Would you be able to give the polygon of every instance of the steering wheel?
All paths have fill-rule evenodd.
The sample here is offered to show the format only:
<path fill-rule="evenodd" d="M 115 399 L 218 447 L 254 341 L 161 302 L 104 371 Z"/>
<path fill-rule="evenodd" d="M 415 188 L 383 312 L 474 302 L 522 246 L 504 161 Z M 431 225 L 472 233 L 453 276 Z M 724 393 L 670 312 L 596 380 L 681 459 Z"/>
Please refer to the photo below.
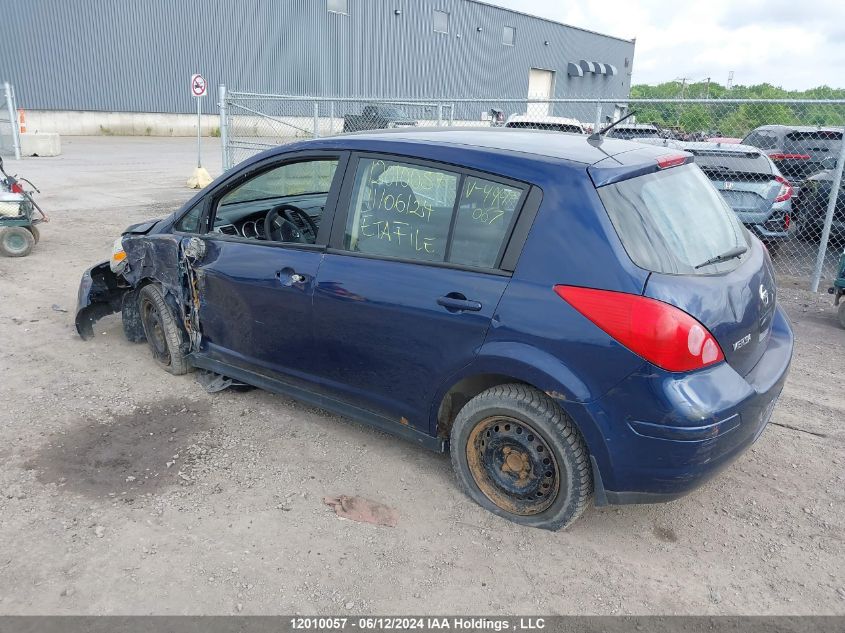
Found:
<path fill-rule="evenodd" d="M 265 239 L 274 241 L 291 242 L 310 244 L 316 243 L 318 228 L 308 213 L 302 209 L 293 205 L 285 203 L 275 206 L 268 211 L 264 219 Z M 294 218 L 300 219 L 298 224 Z"/>

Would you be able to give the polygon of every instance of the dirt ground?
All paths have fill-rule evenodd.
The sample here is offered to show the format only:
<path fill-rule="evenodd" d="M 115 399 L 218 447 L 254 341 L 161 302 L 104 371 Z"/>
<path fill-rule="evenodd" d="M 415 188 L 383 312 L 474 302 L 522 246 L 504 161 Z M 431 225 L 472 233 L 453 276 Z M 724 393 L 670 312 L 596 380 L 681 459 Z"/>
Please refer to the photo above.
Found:
<path fill-rule="evenodd" d="M 262 391 L 206 394 L 192 376 L 173 377 L 156 368 L 145 347 L 125 341 L 117 316 L 101 320 L 95 340 L 83 343 L 74 332 L 73 315 L 79 278 L 85 267 L 107 258 L 113 241 L 127 224 L 167 213 L 192 194 L 183 185 L 195 161 L 192 139 L 65 137 L 63 156 L 6 163 L 42 187 L 41 203 L 54 215 L 33 255 L 23 259 L 0 259 L 0 614 L 456 613 L 502 614 L 845 614 L 845 362 L 845 331 L 839 327 L 829 296 L 783 287 L 781 295 L 796 332 L 793 369 L 772 423 L 754 447 L 717 479 L 686 498 L 669 504 L 592 509 L 568 531 L 555 533 L 518 527 L 482 510 L 457 491 L 448 459 L 327 413 Z M 362 495 L 398 509 L 398 527 L 379 527 L 339 519 L 321 501 L 324 495 Z M 206 163 L 213 175 L 220 172 L 219 146 L 208 143 Z"/>

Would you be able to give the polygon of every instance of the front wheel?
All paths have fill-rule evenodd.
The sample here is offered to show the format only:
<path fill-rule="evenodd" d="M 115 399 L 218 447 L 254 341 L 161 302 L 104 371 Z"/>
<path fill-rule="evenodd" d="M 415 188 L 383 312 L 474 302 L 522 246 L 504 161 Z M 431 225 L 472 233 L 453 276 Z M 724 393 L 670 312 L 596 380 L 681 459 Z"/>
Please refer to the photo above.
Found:
<path fill-rule="evenodd" d="M 18 226 L 14 226 L 0 230 L 0 254 L 10 257 L 24 257 L 30 254 L 35 244 L 35 240 L 32 233 L 26 228 Z"/>
<path fill-rule="evenodd" d="M 138 294 L 138 307 L 145 337 L 154 359 L 162 368 L 174 375 L 181 375 L 187 373 L 189 368 L 186 356 L 184 352 L 185 344 L 185 337 L 164 297 L 163 293 L 157 284 L 150 284 L 143 287 Z"/>
<path fill-rule="evenodd" d="M 450 434 L 451 460 L 461 487 L 472 499 L 491 512 L 517 523 L 533 527 L 555 530 L 568 526 L 580 516 L 589 504 L 593 489 L 592 474 L 586 445 L 572 421 L 550 397 L 538 390 L 522 384 L 508 384 L 491 388 L 472 399 L 459 412 Z"/>

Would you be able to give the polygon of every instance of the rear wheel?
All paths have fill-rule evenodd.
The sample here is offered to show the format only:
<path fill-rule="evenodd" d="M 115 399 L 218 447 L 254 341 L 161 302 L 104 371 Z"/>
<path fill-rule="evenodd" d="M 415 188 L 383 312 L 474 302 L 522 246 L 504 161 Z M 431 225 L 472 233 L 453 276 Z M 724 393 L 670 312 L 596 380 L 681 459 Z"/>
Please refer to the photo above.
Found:
<path fill-rule="evenodd" d="M 37 245 L 40 240 L 40 232 L 39 230 L 36 226 L 32 225 L 26 228 L 32 233 L 34 240 L 35 244 Z"/>
<path fill-rule="evenodd" d="M 568 526 L 578 518 L 586 508 L 592 495 L 592 476 L 586 446 L 570 418 L 546 394 L 525 385 L 509 384 L 491 388 L 472 399 L 459 412 L 450 434 L 451 460 L 461 487 L 472 499 L 491 512 L 520 524 L 554 530 Z"/>
<path fill-rule="evenodd" d="M 841 326 L 845 329 L 845 302 L 841 302 L 839 306 L 838 311 L 838 319 Z"/>
<path fill-rule="evenodd" d="M 189 368 L 186 357 L 183 351 L 185 347 L 185 338 L 183 333 L 170 309 L 160 288 L 157 284 L 150 284 L 140 289 L 138 297 L 138 306 L 145 336 L 154 359 L 163 369 L 175 375 L 181 375 L 187 373 Z"/>
<path fill-rule="evenodd" d="M 30 254 L 35 244 L 35 239 L 32 234 L 27 228 L 15 226 L 6 228 L 0 231 L 0 254 L 10 257 L 23 257 Z"/>

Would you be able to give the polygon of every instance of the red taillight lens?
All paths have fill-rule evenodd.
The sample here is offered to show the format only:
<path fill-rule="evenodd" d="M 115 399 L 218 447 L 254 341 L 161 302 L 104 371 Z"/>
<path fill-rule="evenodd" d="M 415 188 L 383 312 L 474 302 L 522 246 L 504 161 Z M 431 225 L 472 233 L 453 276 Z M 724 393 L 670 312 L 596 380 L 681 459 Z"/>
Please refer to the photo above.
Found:
<path fill-rule="evenodd" d="M 810 160 L 811 156 L 806 154 L 788 153 L 773 153 L 768 156 L 773 160 Z"/>
<path fill-rule="evenodd" d="M 724 355 L 719 345 L 707 329 L 689 314 L 669 304 L 650 298 L 625 293 L 562 285 L 556 285 L 553 290 L 584 316 L 620 343 L 649 362 L 668 371 L 679 372 L 696 370 L 723 361 Z"/>
<path fill-rule="evenodd" d="M 782 176 L 776 175 L 774 179 L 782 185 L 775 200 L 777 202 L 782 202 L 787 200 L 791 198 L 793 194 L 793 188 L 789 182 L 784 178 Z"/>
<path fill-rule="evenodd" d="M 784 230 L 788 230 L 790 226 L 791 222 L 791 218 L 789 214 L 785 214 L 784 217 Z"/>
<path fill-rule="evenodd" d="M 680 165 L 686 162 L 687 157 L 682 155 L 669 155 L 665 156 L 657 157 L 657 164 L 660 169 L 664 169 Z"/>
<path fill-rule="evenodd" d="M 22 187 L 19 183 L 16 182 L 11 185 L 10 190 L 13 193 L 17 193 L 21 194 L 25 192 L 24 191 Z"/>

